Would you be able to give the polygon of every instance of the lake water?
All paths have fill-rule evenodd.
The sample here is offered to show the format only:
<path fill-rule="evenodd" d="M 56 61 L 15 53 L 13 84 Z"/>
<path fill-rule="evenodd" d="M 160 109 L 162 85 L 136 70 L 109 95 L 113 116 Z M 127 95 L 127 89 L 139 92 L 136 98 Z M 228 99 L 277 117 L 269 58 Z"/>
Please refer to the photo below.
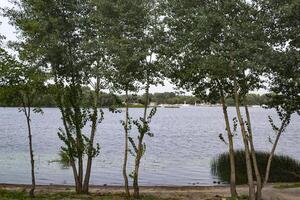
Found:
<path fill-rule="evenodd" d="M 146 138 L 147 150 L 142 162 L 140 177 L 140 185 L 212 185 L 216 178 L 210 174 L 210 164 L 213 158 L 220 153 L 227 151 L 227 147 L 218 137 L 220 133 L 225 133 L 225 127 L 221 107 L 186 107 L 182 108 L 159 108 L 151 124 L 152 131 L 156 136 L 152 138 Z M 11 183 L 26 184 L 30 183 L 30 164 L 28 148 L 28 141 L 26 123 L 23 113 L 19 113 L 17 108 L 0 108 L 0 183 Z M 36 172 L 37 184 L 73 184 L 73 177 L 71 169 L 64 169 L 57 163 L 49 162 L 59 158 L 58 153 L 62 142 L 58 139 L 57 132 L 58 128 L 62 126 L 59 110 L 54 108 L 46 108 L 43 115 L 33 115 L 32 122 L 34 149 L 36 164 Z M 98 185 L 123 185 L 122 174 L 123 149 L 124 133 L 119 120 L 123 119 L 124 113 L 114 114 L 105 110 L 105 118 L 98 128 L 96 141 L 100 143 L 101 149 L 100 155 L 94 160 L 91 180 L 91 184 Z M 276 116 L 275 111 L 258 108 L 250 108 L 254 133 L 254 138 L 256 149 L 261 150 L 270 150 L 271 146 L 268 136 L 275 137 L 268 122 L 268 115 Z M 286 154 L 300 160 L 300 117 L 295 114 L 289 127 L 282 137 L 276 153 Z M 131 116 L 137 119 L 142 113 L 143 109 L 130 109 Z M 242 148 L 241 136 L 235 138 L 235 149 Z M 230 118 L 234 117 L 234 108 L 229 108 Z M 133 160 L 131 156 L 129 166 L 133 166 Z M 130 135 L 136 135 L 134 129 Z"/>

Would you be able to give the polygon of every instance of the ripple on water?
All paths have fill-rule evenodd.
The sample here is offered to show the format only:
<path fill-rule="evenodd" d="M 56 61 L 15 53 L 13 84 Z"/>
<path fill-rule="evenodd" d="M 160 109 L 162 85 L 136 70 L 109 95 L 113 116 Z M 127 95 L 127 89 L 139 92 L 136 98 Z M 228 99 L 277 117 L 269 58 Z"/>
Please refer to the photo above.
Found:
<path fill-rule="evenodd" d="M 156 136 L 152 138 L 146 138 L 147 148 L 146 154 L 142 161 L 140 176 L 140 185 L 209 185 L 218 184 L 218 180 L 210 174 L 210 164 L 212 159 L 220 153 L 227 151 L 227 147 L 219 138 L 220 133 L 225 133 L 225 128 L 220 107 L 198 107 L 194 108 L 166 109 L 160 107 L 151 124 L 151 130 Z M 23 114 L 18 112 L 17 108 L 0 108 L 0 172 L 1 182 L 10 183 L 30 183 L 30 165 L 28 151 L 28 139 L 26 129 L 26 124 Z M 63 169 L 58 163 L 48 162 L 58 158 L 58 153 L 62 143 L 57 136 L 58 127 L 62 127 L 59 110 L 46 108 L 43 115 L 34 115 L 32 121 L 34 149 L 36 162 L 37 184 L 73 184 L 72 171 L 68 169 Z M 101 155 L 94 160 L 91 180 L 91 184 L 98 185 L 123 185 L 122 170 L 124 134 L 120 122 L 124 114 L 113 114 L 106 111 L 103 123 L 99 126 L 95 140 L 101 144 Z M 275 112 L 258 108 L 251 108 L 252 121 L 256 148 L 260 150 L 268 150 L 271 146 L 267 138 L 274 135 L 268 121 L 268 115 L 276 116 Z M 294 117 L 291 123 L 279 144 L 277 152 L 287 154 L 300 160 L 300 149 L 296 148 L 300 139 L 300 122 L 299 117 Z M 130 115 L 135 118 L 142 114 L 143 109 L 130 109 Z M 243 148 L 240 136 L 235 136 L 235 148 Z M 129 157 L 129 174 L 132 170 L 133 158 Z M 230 119 L 234 118 L 234 108 L 229 108 Z M 136 130 L 131 130 L 131 136 L 136 135 Z"/>

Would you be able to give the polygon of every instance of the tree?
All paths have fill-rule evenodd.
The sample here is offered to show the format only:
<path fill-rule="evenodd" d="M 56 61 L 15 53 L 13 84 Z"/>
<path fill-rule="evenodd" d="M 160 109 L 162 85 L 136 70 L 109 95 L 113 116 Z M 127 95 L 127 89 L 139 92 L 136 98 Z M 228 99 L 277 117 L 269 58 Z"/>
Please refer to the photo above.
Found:
<path fill-rule="evenodd" d="M 272 160 L 279 142 L 281 136 L 285 131 L 291 120 L 291 116 L 295 113 L 298 113 L 300 116 L 300 80 L 299 51 L 293 49 L 289 49 L 285 52 L 278 52 L 275 54 L 273 59 L 274 65 L 272 65 L 270 77 L 270 90 L 273 94 L 270 97 L 270 101 L 267 106 L 267 108 L 276 110 L 281 123 L 278 127 L 269 115 L 269 121 L 275 134 L 275 140 L 272 144 L 272 148 L 269 156 L 266 168 L 266 172 L 264 178 L 264 182 L 263 186 L 267 184 L 268 182 Z"/>
<path fill-rule="evenodd" d="M 225 102 L 223 98 L 233 97 L 235 100 L 236 111 L 244 142 L 249 185 L 249 193 L 250 199 L 255 199 L 255 191 L 253 179 L 252 164 L 253 159 L 255 167 L 255 151 L 253 143 L 248 138 L 248 130 L 242 116 L 240 109 L 246 95 L 252 90 L 261 87 L 261 82 L 259 78 L 263 71 L 260 63 L 264 50 L 267 49 L 262 21 L 259 17 L 259 7 L 254 2 L 236 1 L 204 1 L 200 5 L 198 1 L 175 1 L 170 0 L 165 3 L 164 9 L 168 12 L 164 15 L 167 26 L 166 28 L 166 45 L 169 49 L 163 50 L 166 62 L 171 68 L 171 76 L 177 85 L 193 91 L 198 96 L 206 101 L 215 102 L 221 100 L 228 138 L 231 164 L 231 196 L 236 197 L 235 180 L 235 176 L 233 151 L 232 132 L 230 128 Z M 254 166 L 256 178 L 259 184 L 259 173 Z M 260 194 L 258 189 L 257 199 L 259 199 Z"/>
<path fill-rule="evenodd" d="M 230 83 L 225 75 L 227 71 L 226 65 L 226 60 L 220 56 L 211 54 L 214 50 L 213 46 L 217 33 L 212 33 L 221 29 L 218 19 L 214 19 L 217 15 L 213 16 L 208 14 L 208 9 L 213 6 L 206 2 L 200 5 L 197 1 L 166 1 L 164 8 L 167 11 L 165 20 L 167 28 L 165 45 L 168 49 L 162 49 L 164 55 L 162 59 L 166 60 L 168 66 L 170 66 L 169 75 L 178 86 L 193 91 L 197 97 L 208 102 L 217 102 L 221 100 L 228 138 L 229 144 L 231 175 L 231 194 L 233 198 L 237 196 L 235 184 L 235 161 L 234 163 L 232 132 L 230 126 L 225 99 L 229 93 Z"/>
<path fill-rule="evenodd" d="M 267 63 L 268 67 L 269 89 L 273 94 L 269 95 L 270 100 L 267 105 L 267 108 L 271 108 L 276 110 L 280 121 L 279 127 L 270 116 L 269 121 L 275 134 L 275 140 L 272 144 L 272 148 L 267 163 L 263 186 L 268 183 L 270 170 L 273 157 L 281 136 L 285 131 L 291 120 L 291 116 L 295 113 L 299 114 L 300 96 L 300 89 L 299 85 L 300 81 L 299 72 L 300 72 L 299 59 L 299 50 L 300 44 L 299 35 L 300 31 L 299 15 L 299 10 L 300 6 L 298 1 L 293 0 L 285 1 L 272 1 L 259 1 L 265 18 L 268 19 L 268 32 L 270 40 L 270 45 L 274 48 Z"/>
<path fill-rule="evenodd" d="M 127 164 L 129 145 L 129 140 L 135 151 L 135 169 L 133 173 L 134 197 L 139 199 L 138 180 L 138 176 L 140 161 L 142 157 L 143 147 L 143 138 L 147 131 L 144 131 L 147 125 L 147 110 L 149 102 L 149 89 L 150 85 L 156 82 L 157 66 L 154 62 L 155 52 L 155 41 L 156 37 L 154 33 L 156 25 L 155 23 L 156 17 L 154 13 L 157 5 L 154 1 L 137 0 L 133 1 L 110 1 L 105 0 L 101 1 L 94 1 L 95 6 L 94 25 L 96 30 L 96 49 L 103 49 L 105 52 L 105 58 L 108 63 L 108 67 L 110 70 L 110 81 L 115 91 L 121 91 L 125 93 L 125 118 L 122 122 L 125 134 L 124 160 L 123 165 L 123 174 L 125 185 L 126 197 L 130 196 L 127 171 Z M 129 94 L 141 89 L 141 85 L 144 85 L 145 93 L 145 98 L 144 103 L 145 107 L 143 120 L 139 122 L 138 120 L 132 121 L 129 115 Z M 136 143 L 132 137 L 129 137 L 129 132 L 132 127 L 132 123 L 143 127 Z"/>
<path fill-rule="evenodd" d="M 23 40 L 21 46 L 31 52 L 31 56 L 45 67 L 49 68 L 54 82 L 54 91 L 56 102 L 62 115 L 63 127 L 59 129 L 58 135 L 65 145 L 60 149 L 68 156 L 73 172 L 77 193 L 88 193 L 90 173 L 91 173 L 92 158 L 96 157 L 99 153 L 100 148 L 98 144 L 94 145 L 94 139 L 98 122 L 101 122 L 103 118 L 103 112 L 99 111 L 94 104 L 92 111 L 87 107 L 81 107 L 83 104 L 83 87 L 92 83 L 91 72 L 95 62 L 90 59 L 86 50 L 86 44 L 89 39 L 85 37 L 88 30 L 89 24 L 88 18 L 93 8 L 89 1 L 71 0 L 73 1 L 60 1 L 52 0 L 48 1 L 22 0 L 17 5 L 18 9 L 11 9 L 6 11 L 6 15 L 10 18 L 11 23 L 17 27 Z M 90 137 L 86 136 L 82 131 L 88 122 L 92 123 Z M 95 103 L 98 97 L 100 88 L 97 79 L 94 93 Z M 84 175 L 84 156 L 88 156 L 86 174 Z"/>
<path fill-rule="evenodd" d="M 15 101 L 22 105 L 19 109 L 19 111 L 24 113 L 26 119 L 29 142 L 29 149 L 31 165 L 31 178 L 32 180 L 31 189 L 29 193 L 31 197 L 34 197 L 34 193 L 36 185 L 34 156 L 31 123 L 31 113 L 43 113 L 41 108 L 37 107 L 33 109 L 32 105 L 37 105 L 42 94 L 45 89 L 45 84 L 46 77 L 42 71 L 36 67 L 32 66 L 28 63 L 27 65 L 19 62 L 13 58 L 8 55 L 7 53 L 3 52 L 5 59 L 3 59 L 0 65 L 1 79 L 0 84 L 1 88 L 2 98 L 8 98 L 5 100 L 10 101 L 12 96 Z"/>
<path fill-rule="evenodd" d="M 159 83 L 161 78 L 161 73 L 163 70 L 162 66 L 155 58 L 157 54 L 159 41 L 161 40 L 159 32 L 159 26 L 160 22 L 158 19 L 158 13 L 159 3 L 155 0 L 151 1 L 141 1 L 144 11 L 146 15 L 144 20 L 145 25 L 147 25 L 143 27 L 142 45 L 144 48 L 143 54 L 148 55 L 142 61 L 143 65 L 140 73 L 142 74 L 140 82 L 144 83 L 144 115 L 138 120 L 134 120 L 133 123 L 137 128 L 139 133 L 135 142 L 133 138 L 129 138 L 129 140 L 132 145 L 133 150 L 132 153 L 135 157 L 135 162 L 133 174 L 133 180 L 134 198 L 140 199 L 139 186 L 139 171 L 141 160 L 145 153 L 146 149 L 146 144 L 144 141 L 144 137 L 148 135 L 148 136 L 153 137 L 154 135 L 150 130 L 150 124 L 151 120 L 156 113 L 156 108 L 155 106 L 148 115 L 148 107 L 150 102 L 149 95 L 150 85 L 155 85 Z"/>
<path fill-rule="evenodd" d="M 129 187 L 127 171 L 127 166 L 129 145 L 128 144 L 129 132 L 131 128 L 131 119 L 129 115 L 129 93 L 132 92 L 137 91 L 138 87 L 137 83 L 141 76 L 141 70 L 142 62 L 146 57 L 143 44 L 144 28 L 147 25 L 145 19 L 146 14 L 143 5 L 140 0 L 130 1 L 110 1 L 104 0 L 102 1 L 93 1 L 97 8 L 94 20 L 98 38 L 100 47 L 107 50 L 106 58 L 108 61 L 110 69 L 110 80 L 113 85 L 113 89 L 116 91 L 123 91 L 125 94 L 125 119 L 121 122 L 124 128 L 125 136 L 123 170 L 123 174 L 126 196 L 130 197 Z"/>

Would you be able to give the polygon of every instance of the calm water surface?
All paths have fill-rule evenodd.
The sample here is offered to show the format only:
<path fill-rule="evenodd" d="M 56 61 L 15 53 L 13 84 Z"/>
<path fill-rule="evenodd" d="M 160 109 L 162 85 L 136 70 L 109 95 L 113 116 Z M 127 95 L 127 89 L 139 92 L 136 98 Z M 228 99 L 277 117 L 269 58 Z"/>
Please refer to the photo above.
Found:
<path fill-rule="evenodd" d="M 221 107 L 187 107 L 178 109 L 158 108 L 157 114 L 153 119 L 151 126 L 152 131 L 156 136 L 152 138 L 146 138 L 147 146 L 146 154 L 142 161 L 140 180 L 141 185 L 212 185 L 216 178 L 210 174 L 210 163 L 215 156 L 227 150 L 227 146 L 218 138 L 220 133 L 225 133 L 225 126 L 223 120 Z M 26 184 L 30 183 L 30 166 L 26 123 L 23 113 L 19 113 L 17 108 L 0 108 L 0 182 Z M 58 128 L 62 126 L 59 111 L 54 108 L 46 108 L 43 115 L 34 115 L 32 119 L 33 136 L 36 165 L 37 184 L 73 184 L 73 177 L 70 169 L 64 169 L 57 163 L 51 161 L 58 159 L 58 152 L 62 144 L 57 135 Z M 120 121 L 125 113 L 113 114 L 105 110 L 105 119 L 98 129 L 96 139 L 101 145 L 101 155 L 94 160 L 91 184 L 100 185 L 104 184 L 113 185 L 123 185 L 121 165 L 122 167 L 123 143 L 123 131 Z M 255 145 L 258 150 L 270 150 L 271 146 L 267 138 L 274 135 L 268 122 L 268 115 L 276 116 L 275 111 L 258 108 L 251 108 L 252 122 L 255 136 L 254 137 Z M 295 115 L 291 123 L 279 144 L 277 152 L 288 155 L 300 160 L 300 150 L 298 146 L 300 141 L 300 117 Z M 130 109 L 130 115 L 135 118 L 142 114 L 143 109 Z M 235 148 L 242 148 L 241 137 L 237 136 L 235 140 Z M 234 118 L 234 108 L 229 108 L 230 117 Z M 133 161 L 132 157 L 128 166 L 132 166 Z M 136 135 L 136 131 L 132 130 L 131 135 Z"/>

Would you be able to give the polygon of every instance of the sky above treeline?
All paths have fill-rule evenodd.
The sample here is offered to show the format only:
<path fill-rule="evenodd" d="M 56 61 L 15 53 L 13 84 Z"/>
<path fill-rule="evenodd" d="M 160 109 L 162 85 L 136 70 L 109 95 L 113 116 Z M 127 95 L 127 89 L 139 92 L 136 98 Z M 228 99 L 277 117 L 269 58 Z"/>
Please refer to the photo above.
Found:
<path fill-rule="evenodd" d="M 6 18 L 0 15 L 0 34 L 5 36 L 6 40 L 5 38 L 4 46 L 7 41 L 16 41 L 17 39 L 17 32 L 15 28 L 9 24 L 9 20 Z M 161 92 L 173 92 L 178 91 L 174 85 L 167 80 L 165 80 L 164 83 L 164 85 L 153 86 L 150 88 L 150 92 L 152 93 Z M 12 4 L 10 2 L 10 0 L 0 0 L 0 8 L 11 7 L 12 7 Z M 259 92 L 254 92 L 257 93 L 265 93 L 265 91 L 257 91 Z M 192 94 L 188 92 L 187 92 L 187 94 Z"/>
<path fill-rule="evenodd" d="M 8 19 L 2 16 L 0 16 L 0 23 L 1 21 L 0 30 L 0 34 L 5 36 L 6 37 L 5 42 L 10 41 L 15 41 L 17 40 L 17 36 L 16 29 L 12 26 L 9 23 Z M 151 87 L 150 90 L 151 93 L 162 92 L 174 92 L 175 90 L 175 86 L 168 81 L 164 81 L 164 86 L 160 85 Z M 3 8 L 8 7 L 12 7 L 12 4 L 8 1 L 10 0 L 0 0 L 0 7 Z"/>

